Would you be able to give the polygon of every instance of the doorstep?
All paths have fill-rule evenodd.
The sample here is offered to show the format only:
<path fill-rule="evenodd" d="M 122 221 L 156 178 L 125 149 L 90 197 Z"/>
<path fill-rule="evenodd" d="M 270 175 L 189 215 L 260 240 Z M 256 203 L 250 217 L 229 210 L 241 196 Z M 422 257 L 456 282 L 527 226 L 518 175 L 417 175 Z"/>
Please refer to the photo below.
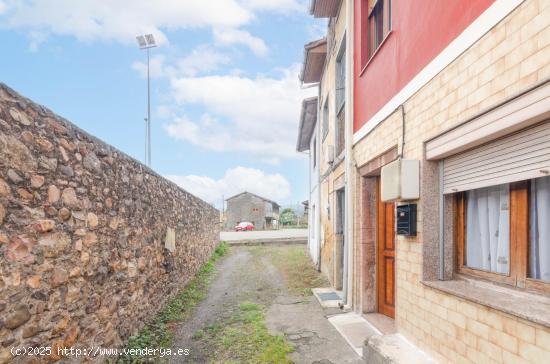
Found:
<path fill-rule="evenodd" d="M 328 317 L 328 320 L 343 337 L 359 356 L 363 356 L 363 348 L 366 340 L 373 336 L 379 336 L 380 332 L 360 315 L 353 312 L 339 314 Z"/>
<path fill-rule="evenodd" d="M 342 301 L 342 291 L 338 291 L 331 288 L 313 288 L 312 291 L 314 295 L 317 299 L 322 308 L 339 308 L 339 305 Z"/>
<path fill-rule="evenodd" d="M 372 313 L 363 314 L 363 317 L 383 335 L 385 335 L 397 333 L 397 330 L 394 319 L 379 313 L 374 312 Z"/>
<path fill-rule="evenodd" d="M 364 345 L 363 356 L 365 363 L 372 364 L 436 364 L 436 361 L 410 342 L 400 334 L 390 334 L 388 335 L 374 335 L 367 339 Z"/>
<path fill-rule="evenodd" d="M 395 320 L 377 313 L 371 313 L 363 315 L 352 312 L 343 312 L 327 316 L 328 320 L 358 355 L 368 364 L 436 364 L 437 362 L 411 343 L 400 334 L 396 333 Z M 342 292 L 336 291 L 332 288 L 314 288 L 312 290 L 320 305 L 327 311 L 338 306 L 341 302 Z"/>

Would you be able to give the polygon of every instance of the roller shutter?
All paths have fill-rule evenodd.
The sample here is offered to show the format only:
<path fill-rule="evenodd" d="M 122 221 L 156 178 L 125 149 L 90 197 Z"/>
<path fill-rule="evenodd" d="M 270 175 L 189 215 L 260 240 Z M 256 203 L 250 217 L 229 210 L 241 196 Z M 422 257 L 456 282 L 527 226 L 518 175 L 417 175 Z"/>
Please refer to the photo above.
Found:
<path fill-rule="evenodd" d="M 541 123 L 467 151 L 444 159 L 444 193 L 446 194 L 524 180 L 550 175 L 550 119 Z"/>

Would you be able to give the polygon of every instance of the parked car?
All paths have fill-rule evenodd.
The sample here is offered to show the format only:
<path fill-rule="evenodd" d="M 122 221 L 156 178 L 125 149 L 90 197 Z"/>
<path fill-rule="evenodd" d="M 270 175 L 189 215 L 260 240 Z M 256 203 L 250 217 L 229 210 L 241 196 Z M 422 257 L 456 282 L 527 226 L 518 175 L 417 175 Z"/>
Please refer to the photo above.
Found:
<path fill-rule="evenodd" d="M 235 226 L 235 231 L 249 231 L 254 230 L 254 225 L 250 222 L 242 222 Z"/>

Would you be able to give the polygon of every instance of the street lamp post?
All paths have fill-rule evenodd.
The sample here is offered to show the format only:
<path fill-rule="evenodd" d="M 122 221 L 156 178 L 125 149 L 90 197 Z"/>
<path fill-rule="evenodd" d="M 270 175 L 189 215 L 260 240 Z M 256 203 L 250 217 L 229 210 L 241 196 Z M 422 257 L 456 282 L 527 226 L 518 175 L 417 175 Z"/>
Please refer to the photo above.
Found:
<path fill-rule="evenodd" d="M 140 35 L 136 37 L 140 49 L 145 49 L 147 52 L 147 109 L 146 128 L 146 146 L 145 151 L 146 159 L 145 161 L 148 166 L 151 167 L 151 124 L 150 101 L 150 60 L 149 49 L 157 46 L 154 38 L 152 34 L 147 34 L 145 35 Z"/>

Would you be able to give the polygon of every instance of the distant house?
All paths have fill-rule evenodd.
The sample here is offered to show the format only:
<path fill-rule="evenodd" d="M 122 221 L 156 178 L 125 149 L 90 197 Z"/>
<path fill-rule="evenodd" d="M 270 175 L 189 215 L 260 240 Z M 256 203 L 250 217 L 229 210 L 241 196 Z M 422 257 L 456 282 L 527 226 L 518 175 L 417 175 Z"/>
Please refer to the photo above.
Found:
<path fill-rule="evenodd" d="M 273 201 L 251 193 L 249 192 L 243 192 L 227 199 L 227 209 L 225 213 L 226 222 L 225 226 L 227 230 L 232 230 L 239 222 L 249 222 L 253 223 L 256 229 L 268 229 L 272 228 L 276 225 L 279 218 L 279 211 L 280 205 Z"/>

